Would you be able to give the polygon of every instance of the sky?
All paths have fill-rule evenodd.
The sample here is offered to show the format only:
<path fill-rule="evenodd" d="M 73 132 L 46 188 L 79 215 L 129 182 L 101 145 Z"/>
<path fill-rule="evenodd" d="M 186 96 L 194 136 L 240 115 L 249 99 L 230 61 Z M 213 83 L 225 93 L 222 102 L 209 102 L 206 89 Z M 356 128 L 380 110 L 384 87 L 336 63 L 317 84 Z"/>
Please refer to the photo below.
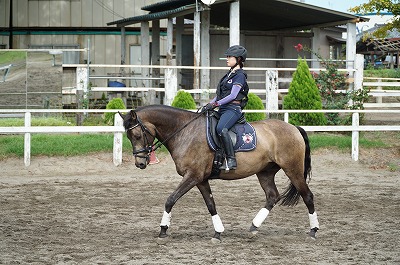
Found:
<path fill-rule="evenodd" d="M 303 0 L 305 1 L 305 3 L 330 9 L 343 12 L 350 13 L 348 10 L 349 8 L 360 5 L 361 4 L 369 2 L 369 0 Z"/>

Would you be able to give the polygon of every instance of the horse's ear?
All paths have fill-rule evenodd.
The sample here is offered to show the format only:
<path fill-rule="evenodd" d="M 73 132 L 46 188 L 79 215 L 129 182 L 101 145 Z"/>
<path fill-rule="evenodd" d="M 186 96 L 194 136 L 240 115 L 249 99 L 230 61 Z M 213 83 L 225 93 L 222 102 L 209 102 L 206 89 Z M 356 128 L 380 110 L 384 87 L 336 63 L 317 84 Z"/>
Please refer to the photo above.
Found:
<path fill-rule="evenodd" d="M 135 111 L 133 110 L 130 111 L 130 113 L 133 121 L 134 120 L 137 118 L 137 115 Z"/>
<path fill-rule="evenodd" d="M 124 120 L 126 115 L 125 115 L 118 111 L 118 113 L 123 120 Z"/>

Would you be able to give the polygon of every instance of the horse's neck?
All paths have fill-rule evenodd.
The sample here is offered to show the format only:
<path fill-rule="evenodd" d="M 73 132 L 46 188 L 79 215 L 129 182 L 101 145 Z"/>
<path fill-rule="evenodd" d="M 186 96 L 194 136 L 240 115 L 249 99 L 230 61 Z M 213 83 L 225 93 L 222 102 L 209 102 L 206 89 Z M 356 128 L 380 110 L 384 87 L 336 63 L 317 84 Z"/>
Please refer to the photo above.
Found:
<path fill-rule="evenodd" d="M 161 141 L 169 140 L 170 137 L 174 138 L 174 135 L 178 135 L 183 131 L 184 133 L 184 128 L 187 124 L 191 122 L 194 117 L 189 117 L 192 116 L 185 113 L 180 113 L 164 111 L 155 111 L 153 112 L 148 112 L 144 118 L 148 122 L 154 126 L 156 130 L 156 134 L 157 138 Z"/>

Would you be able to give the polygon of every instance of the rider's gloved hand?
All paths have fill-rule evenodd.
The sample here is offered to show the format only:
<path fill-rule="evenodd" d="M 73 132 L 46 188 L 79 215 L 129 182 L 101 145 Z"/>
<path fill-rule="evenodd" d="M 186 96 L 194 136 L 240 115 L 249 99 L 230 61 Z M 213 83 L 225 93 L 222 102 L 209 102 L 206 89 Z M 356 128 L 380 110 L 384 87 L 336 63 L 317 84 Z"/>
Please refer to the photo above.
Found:
<path fill-rule="evenodd" d="M 213 103 L 208 103 L 207 105 L 203 106 L 202 111 L 208 111 L 213 109 L 217 107 L 219 105 L 215 102 Z"/>

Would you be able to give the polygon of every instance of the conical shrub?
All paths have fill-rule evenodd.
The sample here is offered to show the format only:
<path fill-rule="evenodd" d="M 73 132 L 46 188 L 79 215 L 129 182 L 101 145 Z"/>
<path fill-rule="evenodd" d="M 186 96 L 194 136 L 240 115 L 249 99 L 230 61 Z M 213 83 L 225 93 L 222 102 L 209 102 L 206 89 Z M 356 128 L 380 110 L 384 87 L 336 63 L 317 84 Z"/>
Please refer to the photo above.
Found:
<path fill-rule="evenodd" d="M 248 93 L 247 98 L 248 96 L 248 101 L 246 107 L 243 109 L 248 110 L 265 110 L 265 108 L 260 97 L 259 97 L 253 93 Z M 265 112 L 261 113 L 250 113 L 246 112 L 245 115 L 246 120 L 250 122 L 253 121 L 263 120 L 266 119 L 266 114 Z"/>
<path fill-rule="evenodd" d="M 299 57 L 296 70 L 293 75 L 293 79 L 289 87 L 288 93 L 283 100 L 283 108 L 287 110 L 322 110 L 322 102 L 320 94 L 316 84 L 311 74 L 308 66 L 305 60 Z M 289 123 L 296 125 L 324 125 L 327 123 L 326 118 L 323 113 L 289 113 Z"/>
<path fill-rule="evenodd" d="M 179 90 L 172 103 L 171 106 L 178 108 L 190 110 L 196 109 L 196 104 L 191 94 L 182 90 Z"/>
<path fill-rule="evenodd" d="M 122 99 L 120 98 L 114 98 L 110 100 L 106 106 L 106 109 L 126 109 L 126 107 Z M 106 112 L 104 116 L 104 122 L 107 124 L 114 125 L 114 117 L 116 113 L 117 112 Z"/>

